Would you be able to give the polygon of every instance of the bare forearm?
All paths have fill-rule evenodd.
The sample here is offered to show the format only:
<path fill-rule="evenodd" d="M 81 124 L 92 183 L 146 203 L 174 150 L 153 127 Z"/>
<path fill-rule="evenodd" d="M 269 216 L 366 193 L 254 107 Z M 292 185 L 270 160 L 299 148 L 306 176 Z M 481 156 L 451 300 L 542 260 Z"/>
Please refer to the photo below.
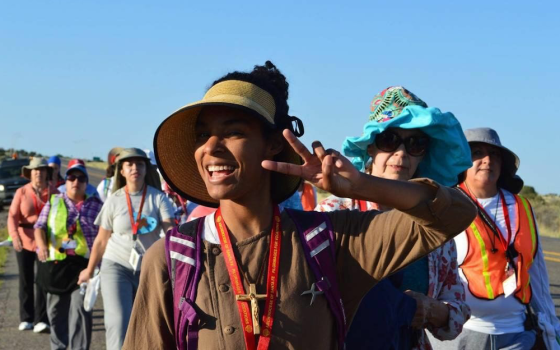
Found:
<path fill-rule="evenodd" d="M 35 229 L 34 232 L 34 236 L 37 247 L 41 248 L 45 248 L 47 246 L 45 238 L 45 231 L 42 229 Z"/>
<path fill-rule="evenodd" d="M 108 241 L 108 239 L 104 239 L 100 234 L 95 240 L 93 244 L 92 249 L 89 260 L 87 269 L 93 274 L 95 267 L 99 265 L 104 254 Z"/>
<path fill-rule="evenodd" d="M 434 199 L 437 191 L 436 187 L 416 182 L 390 180 L 377 177 L 362 173 L 358 182 L 354 185 L 352 190 L 353 194 L 352 198 L 366 200 L 399 210 L 406 210 L 414 207 L 422 202 Z"/>

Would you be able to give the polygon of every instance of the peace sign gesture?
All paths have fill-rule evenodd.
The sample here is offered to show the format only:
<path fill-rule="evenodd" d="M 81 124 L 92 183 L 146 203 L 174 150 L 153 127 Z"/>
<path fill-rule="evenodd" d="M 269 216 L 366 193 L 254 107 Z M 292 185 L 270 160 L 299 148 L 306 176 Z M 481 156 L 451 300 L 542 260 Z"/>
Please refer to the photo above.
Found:
<path fill-rule="evenodd" d="M 283 135 L 293 149 L 302 157 L 304 164 L 302 165 L 266 160 L 262 162 L 263 168 L 285 174 L 297 176 L 312 183 L 316 187 L 332 193 L 340 197 L 351 197 L 356 193 L 355 188 L 359 181 L 362 174 L 354 167 L 348 159 L 335 150 L 325 150 L 320 141 L 315 141 L 312 145 L 314 153 L 313 154 L 294 136 L 292 132 L 287 129 L 283 131 Z"/>

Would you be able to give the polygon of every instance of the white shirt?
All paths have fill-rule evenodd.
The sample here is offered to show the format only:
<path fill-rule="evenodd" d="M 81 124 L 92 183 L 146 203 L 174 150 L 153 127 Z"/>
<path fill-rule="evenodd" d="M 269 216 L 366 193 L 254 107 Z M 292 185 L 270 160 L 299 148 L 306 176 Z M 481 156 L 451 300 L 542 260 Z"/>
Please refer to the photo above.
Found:
<path fill-rule="evenodd" d="M 471 318 L 463 325 L 467 329 L 488 334 L 495 334 L 516 333 L 524 331 L 525 310 L 527 308 L 512 295 L 506 298 L 502 295 L 493 300 L 485 300 L 474 297 L 468 288 L 468 281 L 460 268 L 459 274 L 465 289 L 467 303 L 470 307 L 472 312 Z M 548 277 L 541 246 L 539 242 L 537 252 L 534 262 L 529 271 L 531 280 L 532 296 L 531 304 L 537 313 L 542 313 L 552 321 L 556 334 L 560 334 L 560 323 L 555 316 L 555 308 L 550 295 Z M 507 229 L 502 205 L 499 194 L 491 198 L 477 200 L 497 225 L 503 237 L 507 239 Z M 514 241 L 518 223 L 517 214 L 514 195 L 503 189 L 504 195 L 509 214 L 512 232 L 511 242 Z M 458 264 L 462 264 L 467 254 L 468 244 L 466 232 L 463 232 L 455 238 Z M 497 239 L 495 244 L 501 244 Z M 523 214 L 524 209 L 520 208 Z"/>

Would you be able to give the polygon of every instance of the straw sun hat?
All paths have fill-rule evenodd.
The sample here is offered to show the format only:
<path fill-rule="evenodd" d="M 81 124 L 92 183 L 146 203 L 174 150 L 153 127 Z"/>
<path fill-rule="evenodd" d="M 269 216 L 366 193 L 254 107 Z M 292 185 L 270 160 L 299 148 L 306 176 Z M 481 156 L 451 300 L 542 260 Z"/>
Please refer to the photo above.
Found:
<path fill-rule="evenodd" d="M 243 110 L 262 120 L 265 124 L 274 128 L 282 127 L 275 118 L 276 108 L 273 96 L 256 85 L 248 82 L 237 80 L 226 80 L 216 84 L 209 89 L 201 100 L 187 105 L 179 109 L 161 123 L 156 132 L 154 139 L 154 149 L 156 158 L 161 174 L 171 187 L 180 195 L 202 205 L 216 207 L 220 204 L 208 194 L 205 184 L 199 173 L 194 157 L 195 147 L 195 126 L 199 115 L 202 109 L 207 106 L 225 106 Z M 299 186 L 300 178 L 272 172 L 271 187 L 273 201 L 279 203 L 291 196 Z M 302 164 L 302 160 L 286 142 L 283 149 L 275 158 L 276 161 Z M 295 121 L 295 117 L 288 117 Z"/>

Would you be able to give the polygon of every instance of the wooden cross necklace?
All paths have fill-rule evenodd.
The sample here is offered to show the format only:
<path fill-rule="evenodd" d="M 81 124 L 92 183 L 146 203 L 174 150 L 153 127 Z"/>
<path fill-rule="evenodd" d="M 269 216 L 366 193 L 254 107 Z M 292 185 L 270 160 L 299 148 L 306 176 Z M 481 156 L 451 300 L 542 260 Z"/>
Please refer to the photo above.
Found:
<path fill-rule="evenodd" d="M 260 311 L 258 303 L 259 300 L 265 300 L 267 296 L 266 294 L 257 294 L 256 288 L 256 284 L 260 281 L 263 271 L 264 263 L 268 255 L 268 250 L 266 254 L 262 260 L 260 270 L 254 283 L 250 283 L 250 282 L 247 276 L 248 272 L 246 273 L 242 273 L 244 279 L 249 287 L 249 293 L 236 295 L 236 301 L 247 301 L 251 303 L 251 312 L 253 323 L 253 332 L 255 335 L 259 335 L 261 330 L 260 328 L 259 315 Z M 237 259 L 236 260 L 237 264 L 240 271 L 243 271 Z"/>

